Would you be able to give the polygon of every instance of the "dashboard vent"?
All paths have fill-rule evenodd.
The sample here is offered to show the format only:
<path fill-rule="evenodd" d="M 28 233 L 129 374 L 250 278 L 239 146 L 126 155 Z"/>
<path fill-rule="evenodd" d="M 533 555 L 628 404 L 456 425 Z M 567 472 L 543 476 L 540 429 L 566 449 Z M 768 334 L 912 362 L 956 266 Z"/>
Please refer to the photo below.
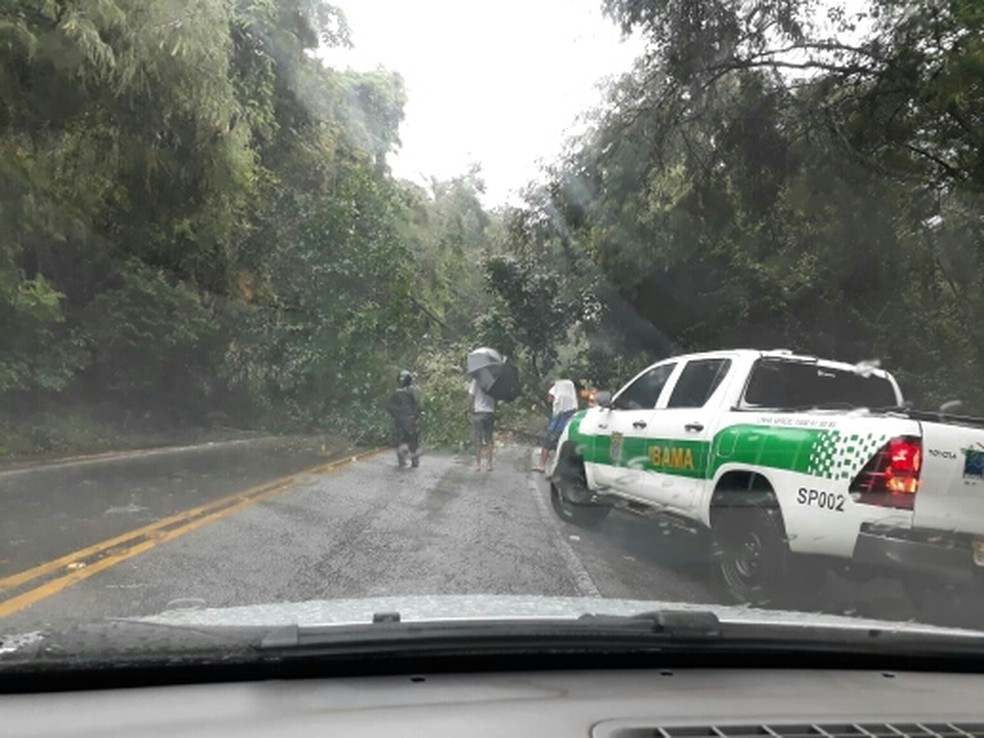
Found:
<path fill-rule="evenodd" d="M 764 724 L 687 726 L 671 727 L 633 726 L 623 725 L 606 734 L 612 738 L 758 738 L 764 736 L 775 738 L 984 738 L 984 723 L 883 723 L 833 724 L 819 723 L 815 724 Z"/>

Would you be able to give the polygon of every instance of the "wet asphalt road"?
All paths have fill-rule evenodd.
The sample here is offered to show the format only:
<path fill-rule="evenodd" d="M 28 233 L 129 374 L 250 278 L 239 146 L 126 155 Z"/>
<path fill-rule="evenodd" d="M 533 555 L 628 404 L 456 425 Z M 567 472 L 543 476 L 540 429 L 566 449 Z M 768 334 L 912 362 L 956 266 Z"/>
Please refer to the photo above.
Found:
<path fill-rule="evenodd" d="M 192 602 L 213 607 L 321 599 L 428 594 L 525 594 L 616 597 L 693 602 L 723 602 L 709 573 L 707 540 L 675 529 L 617 511 L 594 531 L 575 528 L 554 517 L 543 477 L 530 472 L 531 449 L 512 447 L 501 451 L 495 471 L 474 473 L 466 456 L 430 455 L 417 470 L 397 470 L 391 452 L 382 453 L 330 471 L 302 476 L 288 489 L 142 551 L 0 619 L 0 633 L 96 618 L 147 615 Z M 159 467 L 138 489 L 100 497 L 101 484 L 84 484 L 96 476 L 95 468 L 64 470 L 74 485 L 68 492 L 52 470 L 50 496 L 35 505 L 22 494 L 12 494 L 23 510 L 20 527 L 6 519 L 0 530 L 7 559 L 4 572 L 68 550 L 99 535 L 201 502 L 204 495 L 221 496 L 238 482 L 256 483 L 240 466 L 209 465 L 204 454 L 197 474 L 183 469 L 166 476 Z M 860 586 L 835 581 L 830 611 L 894 618 L 911 617 L 895 584 L 877 581 Z M 276 464 L 267 460 L 264 469 L 294 471 L 318 456 L 310 449 L 285 452 Z M 133 506 L 131 513 L 110 513 L 113 507 Z M 124 472 L 102 469 L 103 479 Z M 93 520 L 110 519 L 100 528 Z M 2 491 L 5 509 L 10 495 Z"/>
<path fill-rule="evenodd" d="M 317 439 L 266 438 L 120 454 L 110 458 L 94 457 L 41 466 L 0 469 L 0 571 L 1 578 L 203 503 L 328 460 L 329 452 L 322 453 L 322 442 Z"/>

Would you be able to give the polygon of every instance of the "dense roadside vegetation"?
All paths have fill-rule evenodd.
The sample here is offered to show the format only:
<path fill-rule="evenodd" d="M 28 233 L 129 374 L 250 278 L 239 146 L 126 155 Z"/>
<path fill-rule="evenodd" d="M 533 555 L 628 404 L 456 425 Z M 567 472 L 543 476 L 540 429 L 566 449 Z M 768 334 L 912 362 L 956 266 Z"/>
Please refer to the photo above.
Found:
<path fill-rule="evenodd" d="M 330 6 L 310 0 L 4 0 L 0 10 L 0 417 L 0 452 L 57 448 L 108 428 L 128 435 L 214 426 L 304 430 L 331 421 L 355 437 L 379 432 L 378 397 L 392 382 L 396 366 L 415 363 L 446 338 L 466 330 L 482 285 L 461 267 L 462 250 L 482 251 L 489 218 L 478 203 L 475 178 L 436 183 L 427 191 L 393 181 L 386 158 L 397 144 L 405 97 L 400 75 L 384 71 L 361 73 L 328 69 L 313 55 L 317 48 L 350 43 L 343 15 Z"/>
<path fill-rule="evenodd" d="M 531 259 L 573 276 L 574 293 L 599 296 L 588 336 L 599 380 L 608 361 L 624 377 L 622 356 L 735 346 L 785 347 L 852 361 L 877 359 L 898 374 L 910 399 L 930 408 L 957 396 L 969 411 L 984 413 L 984 38 L 984 4 L 976 0 L 870 0 L 853 16 L 831 3 L 790 0 L 604 0 L 606 12 L 626 30 L 644 34 L 649 49 L 632 72 L 613 84 L 589 134 L 571 143 L 567 155 L 553 167 L 547 185 L 529 191 L 528 207 L 515 215 L 511 228 Z"/>
<path fill-rule="evenodd" d="M 0 0 L 0 455 L 142 441 L 143 434 L 232 427 L 296 432 L 331 427 L 351 438 L 375 438 L 386 431 L 378 401 L 401 366 L 416 370 L 431 409 L 425 428 L 432 444 L 464 439 L 461 361 L 474 343 L 494 344 L 521 363 L 533 404 L 543 376 L 556 371 L 611 387 L 648 361 L 672 351 L 736 346 L 787 347 L 852 360 L 877 358 L 900 375 L 913 399 L 926 406 L 957 396 L 984 413 L 984 209 L 984 6 L 974 0 L 872 0 L 861 20 L 825 6 L 781 0 L 604 0 L 610 18 L 650 42 L 632 72 L 612 84 L 590 127 L 514 209 L 483 208 L 480 171 L 423 187 L 395 180 L 386 159 L 398 146 L 405 94 L 398 72 L 329 69 L 315 56 L 318 48 L 351 43 L 342 12 L 315 0 Z"/>

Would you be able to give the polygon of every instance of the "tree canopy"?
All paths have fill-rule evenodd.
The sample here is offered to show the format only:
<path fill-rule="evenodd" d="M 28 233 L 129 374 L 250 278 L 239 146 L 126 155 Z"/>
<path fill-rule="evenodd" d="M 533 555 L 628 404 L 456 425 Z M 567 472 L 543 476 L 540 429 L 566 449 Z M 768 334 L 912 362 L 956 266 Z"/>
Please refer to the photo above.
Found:
<path fill-rule="evenodd" d="M 778 0 L 606 0 L 605 9 L 625 30 L 645 34 L 649 49 L 632 71 L 612 85 L 589 133 L 571 143 L 565 156 L 550 169 L 546 186 L 530 192 L 517 237 L 522 248 L 586 274 L 577 284 L 600 298 L 589 329 L 600 348 L 595 373 L 604 374 L 603 364 L 634 352 L 643 362 L 672 351 L 744 346 L 789 348 L 852 361 L 878 359 L 898 373 L 908 394 L 921 403 L 938 403 L 956 396 L 984 411 L 982 326 L 981 135 L 984 127 L 982 7 L 960 0 L 875 0 L 853 18 L 837 6 Z M 634 327 L 640 323 L 656 327 L 658 337 Z"/>

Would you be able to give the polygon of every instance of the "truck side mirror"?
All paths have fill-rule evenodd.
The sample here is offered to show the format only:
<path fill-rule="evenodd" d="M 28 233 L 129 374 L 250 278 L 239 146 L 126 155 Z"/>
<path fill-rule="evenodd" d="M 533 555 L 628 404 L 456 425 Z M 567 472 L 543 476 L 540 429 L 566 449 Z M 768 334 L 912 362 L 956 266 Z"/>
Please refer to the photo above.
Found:
<path fill-rule="evenodd" d="M 598 406 L 607 409 L 611 409 L 612 405 L 612 393 L 608 391 L 599 391 L 595 397 L 595 401 Z"/>

